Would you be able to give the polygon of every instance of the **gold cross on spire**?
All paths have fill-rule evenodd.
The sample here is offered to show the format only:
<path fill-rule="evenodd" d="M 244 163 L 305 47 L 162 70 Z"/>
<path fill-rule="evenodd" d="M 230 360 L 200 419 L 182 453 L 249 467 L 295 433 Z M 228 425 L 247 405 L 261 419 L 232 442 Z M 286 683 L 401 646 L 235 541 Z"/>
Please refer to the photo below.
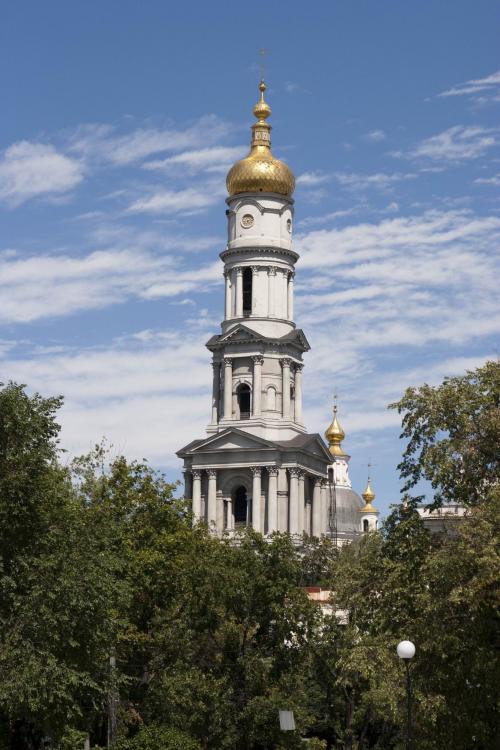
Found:
<path fill-rule="evenodd" d="M 262 82 L 264 80 L 265 72 L 265 57 L 267 53 L 267 49 L 263 48 L 259 49 L 260 61 L 259 67 L 260 73 L 260 78 Z"/>
<path fill-rule="evenodd" d="M 367 465 L 368 471 L 368 479 L 370 482 L 371 474 L 371 469 L 375 467 L 376 465 L 371 462 L 371 457 Z"/>

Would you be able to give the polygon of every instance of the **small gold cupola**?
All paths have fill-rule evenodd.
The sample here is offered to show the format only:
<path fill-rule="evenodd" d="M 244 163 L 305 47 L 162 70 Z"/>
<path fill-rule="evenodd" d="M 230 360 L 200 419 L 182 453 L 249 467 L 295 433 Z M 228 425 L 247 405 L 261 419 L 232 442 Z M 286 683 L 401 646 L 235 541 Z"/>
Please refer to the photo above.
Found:
<path fill-rule="evenodd" d="M 345 437 L 345 433 L 338 420 L 337 413 L 337 405 L 335 401 L 333 412 L 333 420 L 327 429 L 324 434 L 329 446 L 330 453 L 334 456 L 345 456 L 346 454 L 342 448 L 341 444 Z"/>
<path fill-rule="evenodd" d="M 267 87 L 262 79 L 259 85 L 260 98 L 253 111 L 258 121 L 252 125 L 252 133 L 251 148 L 249 154 L 243 159 L 234 164 L 227 175 L 226 182 L 227 189 L 230 196 L 250 192 L 269 192 L 291 197 L 295 188 L 295 178 L 289 167 L 282 161 L 274 157 L 271 151 L 271 126 L 266 122 L 271 113 L 271 108 L 265 100 L 264 95 Z"/>
<path fill-rule="evenodd" d="M 365 505 L 361 510 L 362 513 L 373 512 L 377 513 L 378 511 L 373 507 L 372 503 L 376 496 L 372 489 L 371 484 L 371 480 L 370 476 L 368 476 L 366 488 L 362 494 L 362 497 L 365 502 Z"/>

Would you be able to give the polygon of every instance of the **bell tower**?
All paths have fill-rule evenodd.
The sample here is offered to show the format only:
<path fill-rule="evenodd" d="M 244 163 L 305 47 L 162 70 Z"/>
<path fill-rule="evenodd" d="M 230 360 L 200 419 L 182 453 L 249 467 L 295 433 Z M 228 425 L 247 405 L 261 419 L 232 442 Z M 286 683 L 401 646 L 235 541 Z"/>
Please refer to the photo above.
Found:
<path fill-rule="evenodd" d="M 207 345 L 213 356 L 212 420 L 208 428 L 209 433 L 217 432 L 232 424 L 268 439 L 289 438 L 305 431 L 302 412 L 302 354 L 310 348 L 302 331 L 295 329 L 293 304 L 295 265 L 299 256 L 292 250 L 294 176 L 286 164 L 273 156 L 271 151 L 270 126 L 267 121 L 272 111 L 264 97 L 266 85 L 260 82 L 260 100 L 253 109 L 257 121 L 253 124 L 250 153 L 232 167 L 227 176 L 227 246 L 220 255 L 224 265 L 225 290 L 222 334 L 211 338 Z"/>
<path fill-rule="evenodd" d="M 176 454 L 183 459 L 186 478 L 186 497 L 191 498 L 194 520 L 206 521 L 216 532 L 232 534 L 241 526 L 250 525 L 260 532 L 286 531 L 298 537 L 304 533 L 319 535 L 328 531 L 327 470 L 331 457 L 318 434 L 307 434 L 302 411 L 303 355 L 310 347 L 304 334 L 294 323 L 294 288 L 295 266 L 299 258 L 292 246 L 295 178 L 289 167 L 271 153 L 270 107 L 265 99 L 266 84 L 262 81 L 259 86 L 260 97 L 253 111 L 255 116 L 249 154 L 233 165 L 227 176 L 227 245 L 220 254 L 224 276 L 223 318 L 221 332 L 211 337 L 206 346 L 212 354 L 213 371 L 211 417 L 206 438 L 192 442 Z"/>

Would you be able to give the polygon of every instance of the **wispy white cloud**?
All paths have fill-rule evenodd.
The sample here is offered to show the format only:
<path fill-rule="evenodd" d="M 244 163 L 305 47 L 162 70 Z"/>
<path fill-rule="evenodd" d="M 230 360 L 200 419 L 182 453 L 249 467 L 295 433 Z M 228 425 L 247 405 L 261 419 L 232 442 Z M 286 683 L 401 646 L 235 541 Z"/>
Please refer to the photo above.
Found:
<path fill-rule="evenodd" d="M 0 199 L 13 208 L 34 197 L 66 193 L 78 185 L 83 180 L 83 168 L 80 162 L 57 151 L 52 145 L 25 141 L 20 141 L 7 148 L 0 158 Z"/>
<path fill-rule="evenodd" d="M 373 188 L 383 190 L 389 189 L 396 183 L 417 178 L 417 174 L 413 173 L 380 173 L 366 174 L 342 172 L 336 172 L 333 176 L 339 184 L 353 190 L 363 190 Z"/>
<path fill-rule="evenodd" d="M 112 246 L 117 249 L 128 249 L 132 248 L 136 251 L 158 252 L 162 251 L 172 255 L 172 252 L 197 253 L 211 249 L 215 251 L 223 245 L 223 240 L 222 236 L 208 235 L 182 234 L 166 228 L 161 219 L 159 224 L 153 223 L 146 228 L 132 223 L 118 223 L 103 221 L 96 224 L 89 232 L 89 237 L 92 244 L 102 246 Z"/>
<path fill-rule="evenodd" d="M 229 134 L 230 124 L 213 115 L 205 115 L 188 128 L 139 128 L 123 135 L 116 135 L 114 128 L 108 125 L 82 125 L 70 138 L 70 149 L 89 160 L 97 159 L 118 166 L 124 166 L 138 162 L 154 154 L 173 152 L 210 146 Z"/>
<path fill-rule="evenodd" d="M 428 212 L 424 215 L 386 219 L 376 224 L 359 224 L 336 229 L 309 231 L 297 237 L 296 246 L 301 255 L 300 265 L 302 276 L 297 279 L 297 320 L 306 330 L 315 354 L 308 361 L 307 383 L 316 401 L 324 401 L 332 387 L 332 380 L 350 394 L 349 411 L 356 413 L 368 410 L 372 415 L 372 428 L 384 428 L 396 422 L 384 412 L 387 401 L 397 396 L 398 392 L 389 394 L 383 384 L 393 383 L 393 378 L 387 378 L 387 365 L 380 367 L 386 356 L 400 367 L 404 358 L 412 358 L 417 351 L 436 354 L 444 348 L 463 347 L 500 332 L 497 296 L 497 251 L 500 246 L 500 217 L 477 216 L 467 211 Z M 402 379 L 396 383 L 399 392 L 412 381 Z M 375 401 L 370 388 L 375 385 L 381 390 Z"/>
<path fill-rule="evenodd" d="M 348 226 L 340 229 L 318 230 L 298 235 L 295 239 L 297 248 L 301 255 L 301 267 L 316 268 L 329 268 L 334 260 L 337 273 L 339 265 L 358 263 L 365 260 L 373 260 L 396 252 L 399 263 L 403 256 L 406 262 L 412 257 L 417 248 L 431 248 L 431 255 L 442 245 L 457 247 L 453 243 L 467 242 L 472 248 L 479 247 L 479 240 L 483 250 L 491 247 L 498 242 L 500 227 L 500 218 L 495 216 L 477 216 L 466 211 L 428 211 L 421 215 L 386 219 L 378 224 L 366 223 Z M 332 258 L 332 248 L 336 249 Z"/>
<path fill-rule="evenodd" d="M 138 213 L 161 214 L 165 215 L 182 213 L 189 214 L 204 210 L 218 202 L 226 194 L 222 183 L 211 186 L 204 185 L 197 188 L 191 187 L 179 190 L 172 190 L 158 189 L 145 196 L 134 201 L 127 209 L 129 213 Z"/>
<path fill-rule="evenodd" d="M 451 163 L 471 160 L 482 156 L 490 149 L 499 143 L 499 131 L 494 129 L 480 126 L 466 126 L 459 125 L 450 128 L 436 135 L 424 140 L 414 148 L 406 152 L 393 152 L 393 156 L 405 157 L 416 160 L 423 160 L 441 161 Z"/>
<path fill-rule="evenodd" d="M 387 137 L 385 132 L 380 129 L 375 129 L 362 136 L 365 140 L 373 142 L 380 142 L 386 140 Z"/>
<path fill-rule="evenodd" d="M 177 167 L 187 168 L 192 174 L 200 171 L 215 172 L 225 172 L 231 165 L 235 161 L 243 157 L 248 150 L 248 147 L 242 146 L 229 147 L 215 146 L 214 147 L 195 150 L 185 151 L 165 159 L 146 162 L 143 167 L 150 170 L 159 170 L 170 171 Z"/>
<path fill-rule="evenodd" d="M 332 178 L 330 175 L 326 175 L 318 172 L 305 172 L 298 176 L 296 180 L 297 185 L 301 187 L 314 187 L 323 184 Z"/>
<path fill-rule="evenodd" d="M 48 255 L 6 259 L 0 260 L 0 294 L 2 301 L 0 309 L 0 322 L 25 323 L 43 318 L 69 315 L 84 310 L 101 309 L 134 298 L 151 299 L 184 294 L 196 288 L 207 290 L 220 279 L 220 269 L 216 263 L 185 270 L 179 258 L 169 255 L 154 255 L 150 252 L 124 249 L 96 251 L 81 257 L 73 257 L 65 255 Z"/>
<path fill-rule="evenodd" d="M 493 99 L 499 102 L 500 98 L 500 71 L 496 72 L 483 78 L 475 79 L 471 79 L 461 84 L 452 87 L 437 95 L 440 97 L 469 96 L 475 98 L 479 98 L 484 101 Z"/>
<path fill-rule="evenodd" d="M 491 177 L 487 178 L 478 178 L 474 180 L 475 185 L 476 184 L 480 184 L 496 186 L 500 186 L 500 173 L 497 173 L 497 174 Z"/>
<path fill-rule="evenodd" d="M 344 218 L 356 214 L 358 210 L 357 208 L 351 208 L 349 209 L 339 210 L 316 216 L 305 217 L 298 222 L 296 226 L 304 230 L 306 227 L 324 225 L 332 222 L 337 219 Z"/>
<path fill-rule="evenodd" d="M 207 329 L 194 332 L 167 330 L 140 332 L 124 340 L 111 341 L 105 348 L 93 347 L 79 351 L 63 348 L 57 352 L 31 351 L 28 357 L 16 359 L 0 358 L 0 380 L 11 378 L 19 382 L 29 382 L 31 387 L 46 394 L 65 394 L 65 405 L 61 413 L 64 445 L 73 453 L 86 452 L 103 436 L 113 444 L 115 452 L 138 458 L 145 456 L 157 465 L 178 466 L 175 451 L 202 432 L 208 420 L 210 384 L 209 360 L 204 343 L 209 334 Z"/>

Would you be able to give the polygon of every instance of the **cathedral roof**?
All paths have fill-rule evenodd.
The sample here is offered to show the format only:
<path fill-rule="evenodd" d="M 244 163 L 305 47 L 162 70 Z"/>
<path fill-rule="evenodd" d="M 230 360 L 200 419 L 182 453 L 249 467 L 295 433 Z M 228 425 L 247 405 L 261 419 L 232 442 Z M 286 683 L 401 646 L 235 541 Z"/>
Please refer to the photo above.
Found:
<path fill-rule="evenodd" d="M 344 487 L 335 487 L 336 501 L 337 531 L 345 533 L 354 532 L 358 532 L 360 523 L 359 512 L 362 510 L 363 502 L 361 498 L 352 488 Z"/>
<path fill-rule="evenodd" d="M 259 102 L 255 106 L 253 111 L 257 121 L 252 127 L 251 149 L 247 156 L 233 165 L 227 176 L 226 183 L 229 195 L 233 196 L 242 193 L 249 193 L 269 192 L 291 197 L 295 188 L 295 178 L 291 170 L 285 163 L 272 155 L 270 135 L 271 127 L 267 122 L 272 110 L 263 97 L 267 86 L 262 80 L 259 87 L 261 93 Z"/>

